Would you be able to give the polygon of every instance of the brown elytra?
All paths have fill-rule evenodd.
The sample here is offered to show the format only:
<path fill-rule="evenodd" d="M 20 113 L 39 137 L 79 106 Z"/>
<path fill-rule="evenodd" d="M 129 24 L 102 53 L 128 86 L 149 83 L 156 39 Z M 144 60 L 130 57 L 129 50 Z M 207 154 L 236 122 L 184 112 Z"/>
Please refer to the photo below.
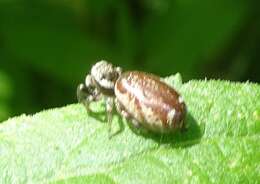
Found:
<path fill-rule="evenodd" d="M 115 95 L 120 103 L 128 113 L 144 127 L 149 130 L 158 133 L 165 133 L 174 131 L 183 127 L 185 123 L 183 123 L 186 113 L 186 106 L 182 98 L 175 89 L 174 89 L 161 80 L 160 78 L 154 75 L 143 72 L 135 71 L 130 71 L 124 73 L 120 76 L 116 82 L 115 87 Z"/>

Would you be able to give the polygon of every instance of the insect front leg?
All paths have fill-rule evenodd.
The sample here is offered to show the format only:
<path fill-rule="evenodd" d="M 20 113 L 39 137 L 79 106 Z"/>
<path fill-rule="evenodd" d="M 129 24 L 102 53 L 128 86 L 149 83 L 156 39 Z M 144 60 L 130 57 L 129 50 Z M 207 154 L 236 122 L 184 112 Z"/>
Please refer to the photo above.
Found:
<path fill-rule="evenodd" d="M 77 90 L 77 96 L 78 102 L 83 104 L 85 107 L 87 111 L 87 112 L 91 112 L 91 108 L 90 110 L 89 105 L 91 102 L 100 100 L 102 96 L 99 90 L 96 88 L 91 75 L 87 75 L 85 80 L 85 84 L 82 83 L 78 85 Z"/>
<path fill-rule="evenodd" d="M 94 97 L 90 94 L 89 93 L 85 85 L 81 83 L 81 84 L 78 85 L 77 90 L 77 98 L 78 102 L 83 104 L 87 111 L 88 112 L 90 112 L 91 111 L 89 107 L 89 104 L 92 100 L 93 102 Z"/>
<path fill-rule="evenodd" d="M 107 115 L 108 127 L 109 125 L 108 130 L 109 135 L 110 139 L 112 135 L 111 133 L 112 121 L 113 114 L 114 100 L 112 97 L 111 97 L 106 97 L 106 102 L 105 100 L 106 106 L 106 111 Z"/>

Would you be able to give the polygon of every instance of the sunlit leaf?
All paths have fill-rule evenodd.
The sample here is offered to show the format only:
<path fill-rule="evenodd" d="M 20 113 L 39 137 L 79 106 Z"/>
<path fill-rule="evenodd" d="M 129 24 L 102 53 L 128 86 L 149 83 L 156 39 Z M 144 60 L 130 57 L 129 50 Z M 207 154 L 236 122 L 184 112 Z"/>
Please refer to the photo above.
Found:
<path fill-rule="evenodd" d="M 105 120 L 104 105 L 100 102 L 91 104 L 91 108 L 97 113 L 88 115 L 82 105 L 75 104 L 60 108 L 44 111 L 31 116 L 22 115 L 7 121 L 0 125 L 0 183 L 85 183 L 196 183 L 256 183 L 260 177 L 259 167 L 260 161 L 260 86 L 252 83 L 236 83 L 225 81 L 191 81 L 184 84 L 180 84 L 180 75 L 165 79 L 168 83 L 176 88 L 183 96 L 188 108 L 188 114 L 185 122 L 189 130 L 171 135 L 158 136 L 150 134 L 141 135 L 135 134 L 117 114 L 113 118 L 113 132 L 117 131 L 121 122 L 125 125 L 122 131 L 110 139 L 108 137 L 108 126 Z"/>

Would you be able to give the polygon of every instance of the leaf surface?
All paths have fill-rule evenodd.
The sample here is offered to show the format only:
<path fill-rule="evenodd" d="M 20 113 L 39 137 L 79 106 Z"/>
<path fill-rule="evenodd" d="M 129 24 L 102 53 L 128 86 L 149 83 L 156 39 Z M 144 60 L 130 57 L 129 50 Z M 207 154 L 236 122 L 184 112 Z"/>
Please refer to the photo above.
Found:
<path fill-rule="evenodd" d="M 7 120 L 0 125 L 0 183 L 124 183 L 246 183 L 256 183 L 260 178 L 260 85 L 251 83 L 239 83 L 210 80 L 201 81 L 195 80 L 182 84 L 180 74 L 166 78 L 166 82 L 175 87 L 183 96 L 188 108 L 188 114 L 185 122 L 188 127 L 187 131 L 173 134 L 160 136 L 151 134 L 138 135 L 127 126 L 127 122 L 115 114 L 113 120 L 113 133 L 121 128 L 121 132 L 109 139 L 108 134 L 108 126 L 105 120 L 105 112 L 102 102 L 92 103 L 91 108 L 96 112 L 88 115 L 82 105 L 74 104 L 59 108 L 44 111 L 31 116 L 22 115 L 18 117 Z"/>

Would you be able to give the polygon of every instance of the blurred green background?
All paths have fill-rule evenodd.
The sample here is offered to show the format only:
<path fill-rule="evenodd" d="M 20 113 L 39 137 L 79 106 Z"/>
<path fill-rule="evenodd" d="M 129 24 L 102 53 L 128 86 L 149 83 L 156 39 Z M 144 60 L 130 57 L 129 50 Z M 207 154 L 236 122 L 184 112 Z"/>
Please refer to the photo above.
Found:
<path fill-rule="evenodd" d="M 180 72 L 184 80 L 209 78 L 224 79 L 235 81 L 247 81 L 260 82 L 259 70 L 260 44 L 260 3 L 256 0 L 222 0 L 212 1 L 204 0 L 200 1 L 188 0 L 57 0 L 0 0 L 0 121 L 22 113 L 30 114 L 48 108 L 57 107 L 76 102 L 75 91 L 77 84 L 84 80 L 84 76 L 89 70 L 92 64 L 101 59 L 105 59 L 128 70 L 142 70 L 160 75 L 162 77 Z"/>

